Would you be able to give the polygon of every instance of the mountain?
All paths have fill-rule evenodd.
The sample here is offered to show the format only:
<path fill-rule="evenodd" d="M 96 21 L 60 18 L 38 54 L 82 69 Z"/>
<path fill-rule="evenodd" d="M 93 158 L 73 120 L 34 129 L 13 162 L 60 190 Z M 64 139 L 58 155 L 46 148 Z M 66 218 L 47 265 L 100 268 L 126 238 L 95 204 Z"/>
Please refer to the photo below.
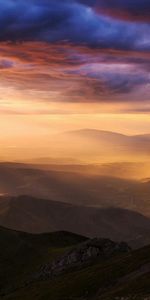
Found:
<path fill-rule="evenodd" d="M 80 244 L 70 249 L 63 254 L 59 257 L 51 262 L 44 265 L 43 265 L 41 269 L 36 273 L 34 278 L 41 280 L 52 278 L 59 275 L 76 267 L 81 268 L 88 265 L 90 263 L 98 258 L 103 259 L 104 260 L 109 259 L 115 255 L 126 253 L 130 252 L 131 250 L 127 243 L 123 242 L 118 243 L 113 241 L 109 239 L 101 238 L 94 238 L 92 239 L 88 239 Z"/>
<path fill-rule="evenodd" d="M 4 153 L 3 158 L 0 158 L 6 161 L 11 159 L 12 160 L 23 161 L 26 163 L 49 164 L 53 163 L 66 164 L 98 163 L 125 162 L 137 162 L 150 161 L 149 157 L 150 149 L 150 134 L 136 135 L 127 135 L 115 132 L 92 129 L 82 129 L 74 131 L 62 132 L 56 134 L 50 134 L 44 137 L 41 141 L 41 145 L 36 141 L 34 146 L 31 148 L 27 145 L 21 144 L 17 147 L 7 147 L 3 148 L 2 153 Z"/>
<path fill-rule="evenodd" d="M 82 299 L 86 300 L 93 299 L 97 300 L 126 299 L 141 299 L 139 300 L 149 299 L 150 293 L 150 246 L 133 251 L 124 243 L 119 244 L 111 240 L 98 238 L 93 240 L 86 240 L 88 239 L 71 233 L 63 232 L 58 232 L 49 234 L 35 235 L 9 230 L 4 228 L 0 228 L 0 299 L 7 300 L 42 300 L 46 299 L 53 300 L 67 300 L 72 299 L 77 300 Z M 44 272 L 49 270 L 49 266 L 55 266 L 55 276 L 44 276 Z M 60 267 L 64 267 L 67 260 L 69 261 L 69 265 L 61 271 Z M 44 277 L 39 277 L 39 272 Z M 58 268 L 59 261 L 59 272 L 57 274 Z"/>
<path fill-rule="evenodd" d="M 133 136 L 140 139 L 147 140 L 149 141 L 150 139 L 150 134 L 142 134 L 144 135 L 139 135 Z"/>
<path fill-rule="evenodd" d="M 86 238 L 78 235 L 67 232 L 59 232 L 37 235 L 28 234 L 23 232 L 10 230 L 0 226 L 0 291 L 0 299 L 6 292 L 6 294 L 12 291 L 17 286 L 24 283 L 24 281 L 28 279 L 29 275 L 31 274 L 40 268 L 41 264 L 55 258 L 59 254 L 64 252 L 68 248 L 82 242 L 86 240 Z"/>
<path fill-rule="evenodd" d="M 77 136 L 75 137 L 79 136 L 83 138 L 93 139 L 101 141 L 104 140 L 108 142 L 110 141 L 119 142 L 131 142 L 132 140 L 135 141 L 150 141 L 150 134 L 132 135 L 126 135 L 121 133 L 109 131 L 100 130 L 87 128 L 86 129 L 82 129 L 73 131 L 69 131 L 64 133 L 64 136 Z"/>
<path fill-rule="evenodd" d="M 36 168 L 46 170 L 56 171 L 63 172 L 69 172 L 92 176 L 94 175 L 105 176 L 110 177 L 110 173 L 113 177 L 131 180 L 145 180 L 150 177 L 150 162 L 146 161 L 140 162 L 124 162 L 104 163 L 98 164 L 90 163 L 88 164 L 76 162 L 72 163 L 71 162 L 65 163 L 65 161 L 60 164 L 54 160 L 55 161 L 51 160 L 51 163 L 45 164 L 47 163 L 43 163 L 44 159 L 42 160 L 35 160 L 39 163 L 35 164 L 36 163 L 32 164 L 32 168 Z"/>
<path fill-rule="evenodd" d="M 102 141 L 103 139 L 108 141 L 109 140 L 117 141 L 124 140 L 122 141 L 129 140 L 130 138 L 130 137 L 123 134 L 109 131 L 106 131 L 94 129 L 90 129 L 86 128 L 88 129 L 82 129 L 74 131 L 69 131 L 64 133 L 64 135 L 69 136 L 75 136 L 73 137 L 79 136 L 83 138 L 85 138 Z"/>
<path fill-rule="evenodd" d="M 99 162 L 99 163 L 108 162 L 134 161 L 145 161 L 149 160 L 150 146 L 150 142 L 149 135 L 130 136 L 118 133 L 100 130 L 90 129 L 80 129 L 82 130 L 71 131 L 62 133 L 57 136 L 53 137 L 52 148 L 52 152 L 56 153 L 62 156 L 71 156 L 84 162 L 90 162 L 94 163 Z"/>
<path fill-rule="evenodd" d="M 64 202 L 76 205 L 89 206 L 96 206 L 102 208 L 107 208 L 111 206 L 121 208 L 123 208 L 136 211 L 145 215 L 150 216 L 150 203 L 149 199 L 150 191 L 150 185 L 148 181 L 144 181 L 130 180 L 107 176 L 103 176 L 96 174 L 90 174 L 87 172 L 60 171 L 39 169 L 30 165 L 22 164 L 12 164 L 4 163 L 0 165 L 0 195 L 31 195 L 35 197 L 43 198 L 61 202 Z M 114 168 L 109 167 L 112 176 Z M 108 169 L 106 165 L 105 170 Z"/>
<path fill-rule="evenodd" d="M 90 237 L 100 236 L 113 239 L 114 240 L 119 241 L 123 240 L 128 242 L 131 246 L 136 247 L 150 243 L 150 219 L 138 213 L 124 209 L 114 208 L 109 208 L 105 209 L 93 207 L 87 207 L 40 199 L 27 196 L 22 196 L 18 197 L 12 197 L 2 198 L 0 201 L 0 225 L 13 229 L 18 230 L 18 229 L 26 232 L 37 233 L 57 231 L 61 230 L 74 232 L 78 234 Z"/>

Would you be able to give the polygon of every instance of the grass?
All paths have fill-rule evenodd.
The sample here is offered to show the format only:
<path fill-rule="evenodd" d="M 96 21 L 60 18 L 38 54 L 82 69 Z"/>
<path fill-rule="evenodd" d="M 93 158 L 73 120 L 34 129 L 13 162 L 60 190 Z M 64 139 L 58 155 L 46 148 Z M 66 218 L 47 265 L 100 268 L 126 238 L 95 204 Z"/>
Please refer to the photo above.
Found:
<path fill-rule="evenodd" d="M 43 264 L 50 261 L 56 257 L 62 254 L 76 244 L 86 239 L 82 237 L 66 233 L 55 233 L 51 235 L 41 235 L 39 236 L 29 235 L 19 233 L 19 237 L 15 235 L 16 249 L 14 246 L 14 241 L 8 233 L 7 239 L 3 231 L 3 244 L 10 246 L 9 247 L 9 251 L 4 254 L 5 260 L 1 261 L 2 270 L 0 267 L 0 282 L 7 295 L 1 298 L 5 300 L 69 300 L 82 299 L 102 300 L 115 299 L 115 297 L 130 296 L 136 296 L 139 300 L 143 297 L 150 294 L 150 273 L 140 275 L 136 278 L 132 277 L 122 281 L 121 279 L 131 274 L 142 266 L 150 263 L 150 247 L 146 247 L 129 253 L 115 256 L 108 260 L 97 260 L 90 265 L 80 269 L 73 269 L 51 280 L 36 282 L 21 288 L 21 284 Z M 11 292 L 10 286 L 18 290 Z M 14 247 L 17 255 L 14 257 Z M 0 253 L 4 251 L 4 248 L 0 249 Z M 13 256 L 8 254 L 12 250 Z M 0 243 L 2 240 L 0 237 Z"/>
<path fill-rule="evenodd" d="M 21 286 L 44 264 L 51 261 L 58 256 L 62 254 L 76 244 L 82 242 L 87 238 L 75 234 L 64 232 L 59 232 L 47 234 L 34 235 L 10 230 L 4 228 L 0 228 L 0 295 L 6 294 L 15 289 Z"/>

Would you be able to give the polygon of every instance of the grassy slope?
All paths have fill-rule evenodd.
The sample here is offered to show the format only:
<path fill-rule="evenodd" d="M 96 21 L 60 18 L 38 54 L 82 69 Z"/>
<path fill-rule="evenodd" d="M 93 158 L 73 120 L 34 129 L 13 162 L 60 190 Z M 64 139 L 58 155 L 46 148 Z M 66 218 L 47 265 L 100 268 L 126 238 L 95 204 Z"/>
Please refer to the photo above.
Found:
<path fill-rule="evenodd" d="M 137 295 L 139 299 L 145 295 L 150 294 L 150 274 L 142 275 L 135 279 L 130 280 L 120 283 L 120 279 L 136 270 L 140 268 L 141 265 L 150 262 L 150 248 L 146 248 L 139 251 L 139 250 L 131 254 L 126 255 L 122 257 L 112 259 L 108 262 L 101 262 L 80 270 L 73 271 L 67 274 L 61 276 L 51 281 L 51 280 L 34 284 L 13 294 L 6 298 L 12 300 L 20 300 L 18 299 L 27 300 L 48 300 L 46 299 L 52 300 L 65 299 L 63 300 L 72 299 L 115 299 L 116 296 Z"/>
<path fill-rule="evenodd" d="M 85 240 L 85 238 L 71 233 L 65 232 L 58 232 L 47 234 L 34 235 L 10 230 L 0 227 L 0 295 L 7 293 L 22 285 L 36 270 L 38 270 L 41 265 L 49 261 L 62 253 L 72 246 Z"/>
<path fill-rule="evenodd" d="M 11 231 L 6 230 L 7 238 L 3 229 L 0 235 L 0 245 L 2 241 L 4 248 L 0 248 L 1 252 L 6 260 L 9 252 L 12 260 L 10 266 L 10 261 L 3 261 L 2 265 L 4 271 L 5 265 L 12 270 L 11 271 L 8 278 L 3 277 L 3 271 L 1 274 L 2 279 L 7 289 L 8 295 L 0 299 L 15 300 L 58 300 L 81 299 L 93 299 L 98 300 L 103 299 L 115 299 L 116 296 L 120 296 L 133 295 L 137 294 L 139 299 L 145 295 L 150 295 L 150 247 L 148 246 L 124 255 L 118 256 L 106 261 L 101 261 L 99 260 L 92 265 L 81 269 L 73 270 L 54 279 L 40 282 L 33 283 L 26 287 L 20 288 L 15 292 L 10 293 L 8 286 L 8 280 L 16 282 L 17 277 L 18 287 L 21 282 L 27 278 L 29 274 L 35 271 L 43 262 L 48 261 L 57 255 L 63 252 L 74 244 L 81 242 L 85 238 L 67 233 L 58 233 L 36 236 L 13 232 L 14 236 L 12 239 Z M 141 272 L 141 267 L 147 265 L 147 269 L 145 273 Z M 6 244 L 8 242 L 9 249 L 8 253 L 4 252 Z M 20 235 L 21 237 L 21 243 L 26 243 L 26 247 L 20 245 Z M 13 255 L 13 250 L 18 251 L 19 255 Z M 14 242 L 17 246 L 19 238 L 19 248 L 14 246 Z M 15 273 L 11 276 L 11 272 L 14 272 L 15 269 Z M 4 272 L 8 274 L 8 269 Z M 31 251 L 31 245 L 33 251 Z"/>

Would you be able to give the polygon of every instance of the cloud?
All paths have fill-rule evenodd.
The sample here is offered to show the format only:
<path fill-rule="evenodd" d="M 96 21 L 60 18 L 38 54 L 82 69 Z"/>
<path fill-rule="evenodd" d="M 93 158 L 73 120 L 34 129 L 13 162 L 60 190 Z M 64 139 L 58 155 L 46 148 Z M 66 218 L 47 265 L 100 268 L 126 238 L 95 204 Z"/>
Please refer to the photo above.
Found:
<path fill-rule="evenodd" d="M 90 102 L 105 103 L 122 102 L 128 103 L 126 102 L 131 102 L 131 92 L 132 94 L 132 102 L 141 102 L 141 98 L 133 96 L 134 91 L 139 90 L 143 86 L 150 82 L 147 77 L 140 74 L 136 77 L 132 75 L 128 74 L 124 75 L 125 74 L 108 74 L 107 72 L 107 77 L 102 74 L 100 79 L 91 80 L 90 76 L 81 80 L 77 88 L 73 88 L 67 91 L 66 92 L 69 97 L 66 99 L 72 99 L 73 102 L 81 102 L 86 103 Z M 124 97 L 126 94 L 126 98 L 122 98 L 122 94 Z M 146 103 L 146 98 L 145 101 Z"/>
<path fill-rule="evenodd" d="M 150 23 L 150 1 L 148 0 L 136 0 L 136 3 L 135 0 L 79 0 L 79 2 L 85 4 L 83 5 L 88 5 L 97 11 L 97 12 L 105 14 L 111 17 L 125 20 L 130 21 L 135 21 L 147 23 Z"/>
<path fill-rule="evenodd" d="M 0 4 L 0 41 L 7 41 L 19 42 L 26 41 L 43 41 L 51 43 L 63 41 L 68 41 L 76 45 L 86 44 L 90 47 L 107 48 L 131 50 L 132 49 L 150 51 L 150 43 L 149 39 L 150 33 L 150 29 L 148 25 L 141 25 L 140 30 L 137 24 L 129 24 L 125 22 L 120 22 L 116 20 L 105 18 L 105 16 L 96 14 L 94 10 L 85 5 L 75 1 L 63 0 L 65 1 L 57 0 L 43 0 L 7 0 Z M 112 5 L 107 6 L 104 1 L 100 1 L 100 7 L 105 9 L 105 6 L 112 9 Z M 110 1 L 106 1 L 107 5 L 108 2 L 113 3 Z M 127 3 L 124 0 L 123 3 Z M 116 3 L 116 6 L 119 7 Z"/>
<path fill-rule="evenodd" d="M 149 56 L 145 55 L 141 58 L 138 52 L 131 52 L 126 54 L 121 51 L 114 52 L 106 51 L 100 53 L 96 50 L 92 50 L 87 47 L 75 47 L 70 44 L 54 44 L 25 42 L 21 44 L 1 43 L 1 54 L 3 65 L 1 72 L 1 82 L 4 89 L 13 88 L 23 93 L 27 96 L 31 96 L 38 99 L 40 98 L 44 101 L 59 102 L 102 102 L 131 101 L 130 96 L 128 100 L 122 99 L 122 95 L 128 95 L 133 92 L 145 87 L 145 91 L 150 83 L 149 70 L 148 66 L 150 62 Z M 136 94 L 132 101 L 139 101 Z M 143 100 L 148 98 L 145 92 Z M 133 54 L 133 59 L 130 58 Z"/>
<path fill-rule="evenodd" d="M 1 94 L 11 98 L 12 92 L 20 93 L 21 97 L 31 98 L 49 102 L 76 103 L 91 103 L 114 102 L 121 103 L 130 102 L 139 103 L 142 99 L 143 105 L 149 101 L 148 97 L 150 80 L 149 76 L 150 66 L 150 32 L 148 2 L 144 0 L 137 0 L 136 5 L 133 5 L 133 0 L 104 0 L 87 1 L 67 0 L 6 0 L 0 2 L 0 64 Z"/>

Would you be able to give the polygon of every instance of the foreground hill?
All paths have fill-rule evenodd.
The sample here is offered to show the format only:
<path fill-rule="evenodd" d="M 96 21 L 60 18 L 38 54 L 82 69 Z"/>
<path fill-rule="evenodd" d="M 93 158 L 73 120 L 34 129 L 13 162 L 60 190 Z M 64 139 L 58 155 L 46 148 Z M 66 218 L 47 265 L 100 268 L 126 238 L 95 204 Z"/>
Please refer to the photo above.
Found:
<path fill-rule="evenodd" d="M 86 240 L 86 238 L 78 235 L 67 232 L 57 232 L 48 234 L 34 235 L 16 231 L 11 230 L 0 227 L 0 300 L 2 295 L 12 290 L 19 284 L 23 284 L 24 280 L 26 280 L 30 274 L 38 269 L 42 263 L 46 262 L 53 258 L 62 252 L 68 247 L 82 242 Z"/>
<path fill-rule="evenodd" d="M 100 236 L 110 238 L 118 241 L 122 240 L 127 241 L 131 246 L 138 247 L 150 243 L 150 220 L 142 215 L 138 213 L 128 210 L 116 208 L 106 208 L 86 207 L 59 202 L 41 199 L 28 196 L 22 196 L 18 197 L 1 197 L 0 202 L 0 224 L 4 226 L 12 229 L 35 233 L 49 232 L 62 230 L 75 232 L 79 234 L 91 237 Z"/>
<path fill-rule="evenodd" d="M 59 232 L 50 234 L 34 235 L 8 230 L 0 227 L 0 241 L 1 245 L 0 252 L 0 299 L 9 300 L 42 300 L 46 299 L 53 300 L 67 300 L 71 299 L 78 300 L 83 300 L 138 299 L 149 299 L 150 293 L 150 248 L 149 246 L 133 251 L 124 243 L 120 244 L 114 242 L 110 240 L 103 239 L 88 240 L 84 237 L 65 232 Z M 55 266 L 57 269 L 57 262 L 61 262 L 61 267 L 65 262 L 64 258 L 68 258 L 70 263 L 69 267 L 53 277 L 50 275 L 42 278 L 35 275 L 45 269 L 45 266 Z M 74 256 L 79 261 L 82 255 L 83 257 L 79 264 L 74 263 Z M 10 251 L 5 251 L 7 246 Z M 85 256 L 85 251 L 89 256 Z"/>

